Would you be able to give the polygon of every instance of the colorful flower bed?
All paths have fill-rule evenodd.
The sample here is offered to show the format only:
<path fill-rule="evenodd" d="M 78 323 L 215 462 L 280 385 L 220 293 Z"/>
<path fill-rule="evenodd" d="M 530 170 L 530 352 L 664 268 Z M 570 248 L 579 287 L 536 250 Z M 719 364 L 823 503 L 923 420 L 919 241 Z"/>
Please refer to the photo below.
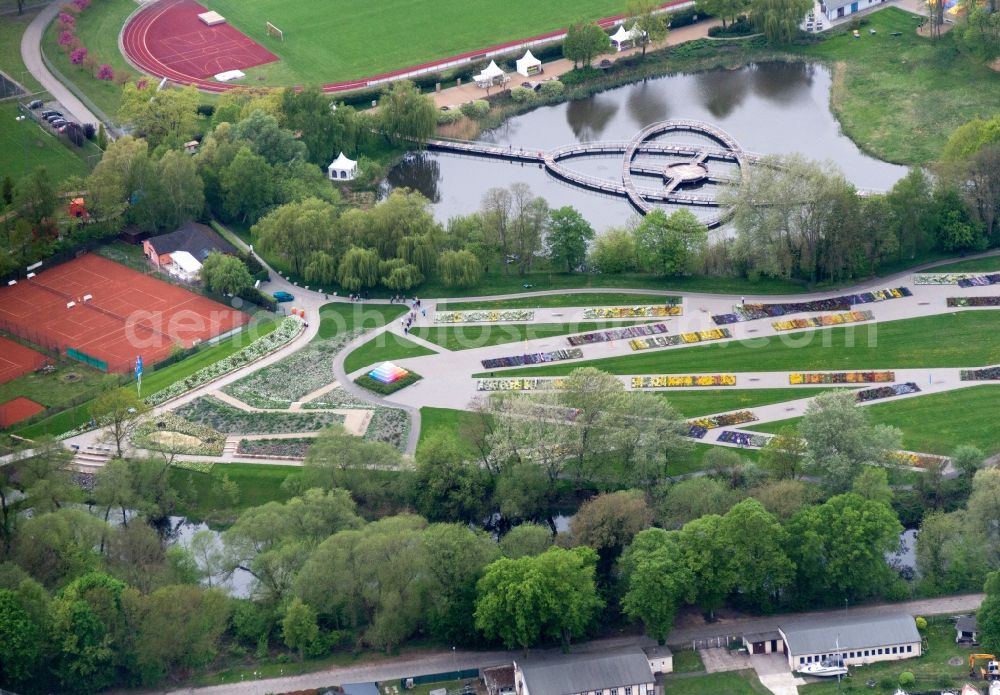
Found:
<path fill-rule="evenodd" d="M 982 369 L 966 370 L 961 370 L 959 378 L 963 381 L 989 381 L 1000 380 L 1000 367 L 991 367 Z"/>
<path fill-rule="evenodd" d="M 237 448 L 237 454 L 252 457 L 304 459 L 307 452 L 314 440 L 310 438 L 297 438 L 295 439 L 241 439 Z"/>
<path fill-rule="evenodd" d="M 185 454 L 217 456 L 222 455 L 226 437 L 218 430 L 209 426 L 192 422 L 176 414 L 164 413 L 143 423 L 136 429 L 132 443 L 139 448 Z"/>
<path fill-rule="evenodd" d="M 895 373 L 891 371 L 870 371 L 868 372 L 841 372 L 819 373 L 790 373 L 789 380 L 790 385 L 815 384 L 864 383 L 880 383 L 891 382 L 895 380 Z"/>
<path fill-rule="evenodd" d="M 963 287 L 986 286 L 1000 283 L 1000 273 L 994 273 L 986 275 L 979 275 L 974 277 L 962 279 L 957 282 L 958 286 Z"/>
<path fill-rule="evenodd" d="M 689 425 L 704 427 L 706 430 L 737 425 L 758 420 L 758 418 L 749 410 L 743 410 L 734 412 L 707 417 L 699 418 L 688 421 Z"/>
<path fill-rule="evenodd" d="M 434 323 L 474 323 L 520 321 L 529 321 L 534 319 L 534 310 L 496 310 L 494 311 L 463 311 L 435 312 Z"/>
<path fill-rule="evenodd" d="M 949 461 L 947 457 L 903 451 L 897 451 L 889 454 L 890 463 L 897 465 L 920 468 L 925 468 L 929 465 L 939 463 L 943 465 Z"/>
<path fill-rule="evenodd" d="M 206 367 L 160 391 L 145 398 L 145 402 L 152 406 L 158 405 L 255 361 L 285 345 L 301 332 L 303 325 L 302 321 L 295 317 L 287 317 L 270 333 L 256 340 L 246 347 L 224 359 Z"/>
<path fill-rule="evenodd" d="M 659 375 L 652 375 L 632 376 L 631 381 L 631 389 L 648 389 L 682 387 L 703 387 L 732 386 L 736 385 L 736 376 L 732 374 L 722 375 L 687 375 L 681 376 Z"/>
<path fill-rule="evenodd" d="M 793 313 L 823 311 L 848 311 L 852 306 L 912 296 L 912 292 L 905 287 L 874 290 L 869 292 L 840 296 L 822 300 L 788 303 L 753 303 L 734 307 L 733 313 L 711 316 L 716 325 L 722 325 L 765 318 L 775 318 Z"/>
<path fill-rule="evenodd" d="M 353 380 L 355 384 L 380 395 L 390 395 L 411 385 L 422 379 L 422 376 L 412 371 L 403 370 L 407 373 L 400 378 L 387 383 L 378 380 L 372 377 L 371 372 L 363 374 Z"/>
<path fill-rule="evenodd" d="M 685 333 L 675 336 L 657 336 L 630 340 L 629 345 L 632 350 L 636 351 L 659 347 L 665 347 L 724 339 L 733 337 L 727 328 L 718 328 L 705 331 L 701 331 Z"/>
<path fill-rule="evenodd" d="M 573 348 L 568 350 L 558 350 L 547 352 L 527 354 L 500 358 L 481 360 L 482 366 L 487 369 L 492 369 L 537 364 L 581 358 L 583 354 L 579 348 Z"/>
<path fill-rule="evenodd" d="M 769 435 L 734 431 L 727 430 L 722 432 L 718 437 L 718 441 L 727 443 L 736 444 L 742 447 L 753 447 L 757 448 L 765 446 L 771 438 Z"/>
<path fill-rule="evenodd" d="M 575 346 L 605 342 L 623 339 L 630 339 L 645 336 L 658 335 L 667 333 L 667 325 L 661 324 L 644 324 L 640 325 L 570 336 L 567 339 L 570 345 Z"/>
<path fill-rule="evenodd" d="M 907 394 L 920 392 L 920 388 L 913 382 L 908 382 L 893 385 L 861 390 L 857 392 L 856 399 L 860 402 L 865 402 Z"/>
<path fill-rule="evenodd" d="M 995 307 L 1000 306 L 1000 296 L 981 296 L 979 297 L 949 297 L 946 301 L 948 307 Z"/>
<path fill-rule="evenodd" d="M 915 285 L 956 285 L 962 280 L 977 277 L 978 273 L 924 273 L 922 274 L 913 274 L 913 281 Z"/>
<path fill-rule="evenodd" d="M 826 315 L 772 322 L 772 326 L 778 331 L 783 331 L 806 328 L 822 327 L 873 320 L 873 312 L 865 310 L 866 311 L 853 311 L 830 315 Z"/>
<path fill-rule="evenodd" d="M 237 409 L 210 397 L 201 397 L 177 409 L 176 414 L 189 421 L 205 425 L 224 433 L 233 434 L 267 434 L 285 432 L 316 432 L 333 423 L 343 424 L 344 416 L 334 413 L 311 411 L 281 413 L 265 412 L 249 412 Z"/>
<path fill-rule="evenodd" d="M 682 315 L 682 308 L 679 304 L 663 305 L 605 307 L 594 307 L 585 309 L 582 316 L 586 319 L 616 319 L 669 317 Z"/>
<path fill-rule="evenodd" d="M 334 381 L 332 362 L 335 355 L 349 342 L 359 335 L 362 331 L 352 331 L 327 340 L 315 340 L 302 349 L 223 388 L 224 392 L 253 407 L 287 409 L 290 404 Z"/>
<path fill-rule="evenodd" d="M 561 389 L 565 380 L 558 378 L 488 378 L 477 380 L 477 390 L 487 392 L 526 391 Z"/>

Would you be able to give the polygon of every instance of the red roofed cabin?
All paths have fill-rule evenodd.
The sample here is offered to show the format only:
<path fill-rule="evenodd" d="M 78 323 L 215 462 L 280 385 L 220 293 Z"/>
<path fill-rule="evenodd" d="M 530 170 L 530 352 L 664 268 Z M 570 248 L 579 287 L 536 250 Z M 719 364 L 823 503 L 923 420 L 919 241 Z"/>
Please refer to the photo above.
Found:
<path fill-rule="evenodd" d="M 173 232 L 143 240 L 144 254 L 159 267 L 171 265 L 173 261 L 171 257 L 172 253 L 183 251 L 188 253 L 201 264 L 213 250 L 228 255 L 237 255 L 237 249 L 211 228 L 195 222 L 189 222 Z"/>

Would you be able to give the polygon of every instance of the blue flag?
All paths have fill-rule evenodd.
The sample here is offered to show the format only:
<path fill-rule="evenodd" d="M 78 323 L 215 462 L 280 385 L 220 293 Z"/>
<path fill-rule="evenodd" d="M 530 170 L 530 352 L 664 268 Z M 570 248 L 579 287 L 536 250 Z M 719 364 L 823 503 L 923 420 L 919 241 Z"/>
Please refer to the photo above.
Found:
<path fill-rule="evenodd" d="M 135 364 L 135 371 L 136 377 L 142 376 L 143 368 L 143 364 L 141 356 L 137 356 Z"/>

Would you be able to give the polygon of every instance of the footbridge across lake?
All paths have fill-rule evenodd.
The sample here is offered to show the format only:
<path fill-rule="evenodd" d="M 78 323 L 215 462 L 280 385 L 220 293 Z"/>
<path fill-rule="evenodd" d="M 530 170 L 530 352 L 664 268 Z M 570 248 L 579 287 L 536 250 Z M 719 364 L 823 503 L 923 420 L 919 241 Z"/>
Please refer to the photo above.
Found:
<path fill-rule="evenodd" d="M 627 198 L 634 208 L 642 214 L 649 213 L 659 203 L 714 208 L 720 207 L 714 196 L 690 191 L 706 184 L 726 184 L 734 182 L 734 177 L 713 174 L 707 166 L 710 161 L 734 164 L 741 169 L 748 164 L 759 161 L 762 157 L 744 152 L 729 134 L 710 124 L 691 120 L 671 120 L 656 123 L 646 127 L 630 140 L 586 142 L 567 145 L 548 150 L 539 150 L 480 142 L 438 139 L 427 141 L 428 150 L 542 165 L 550 175 L 583 189 Z M 619 154 L 622 158 L 620 180 L 586 175 L 564 165 L 563 161 L 576 158 Z M 657 142 L 653 138 L 672 132 L 688 132 L 703 136 L 714 144 L 693 144 Z M 636 175 L 646 177 L 654 176 L 662 178 L 664 185 L 660 188 L 641 186 L 632 178 Z M 639 155 L 681 157 L 687 160 L 660 165 L 649 161 L 648 156 L 637 161 Z M 725 219 L 724 211 L 704 222 L 711 228 L 721 225 Z"/>

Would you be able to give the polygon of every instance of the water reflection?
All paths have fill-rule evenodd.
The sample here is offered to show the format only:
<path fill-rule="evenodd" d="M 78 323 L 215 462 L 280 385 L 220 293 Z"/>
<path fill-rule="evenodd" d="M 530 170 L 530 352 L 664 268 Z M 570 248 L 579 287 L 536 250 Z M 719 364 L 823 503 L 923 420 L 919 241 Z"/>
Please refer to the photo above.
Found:
<path fill-rule="evenodd" d="M 541 150 L 590 139 L 627 140 L 647 124 L 667 118 L 702 120 L 717 125 L 733 135 L 746 151 L 763 154 L 803 153 L 811 159 L 832 161 L 859 189 L 888 190 L 907 170 L 866 156 L 841 131 L 829 108 L 831 74 L 825 66 L 800 63 L 763 63 L 739 69 L 671 75 L 613 89 L 585 99 L 541 108 L 507 121 L 502 127 L 482 135 L 483 141 Z M 490 188 L 524 181 L 553 207 L 573 205 L 599 230 L 622 223 L 634 213 L 626 200 L 589 193 L 558 182 L 536 166 L 430 153 L 404 160 L 388 177 L 383 192 L 402 184 L 419 190 L 434 201 L 434 216 L 444 223 L 450 216 L 477 211 L 483 193 Z M 594 165 L 615 174 L 621 163 L 609 160 Z M 572 165 L 586 170 L 591 166 L 582 159 Z M 691 142 L 692 136 L 678 136 L 678 140 Z"/>

